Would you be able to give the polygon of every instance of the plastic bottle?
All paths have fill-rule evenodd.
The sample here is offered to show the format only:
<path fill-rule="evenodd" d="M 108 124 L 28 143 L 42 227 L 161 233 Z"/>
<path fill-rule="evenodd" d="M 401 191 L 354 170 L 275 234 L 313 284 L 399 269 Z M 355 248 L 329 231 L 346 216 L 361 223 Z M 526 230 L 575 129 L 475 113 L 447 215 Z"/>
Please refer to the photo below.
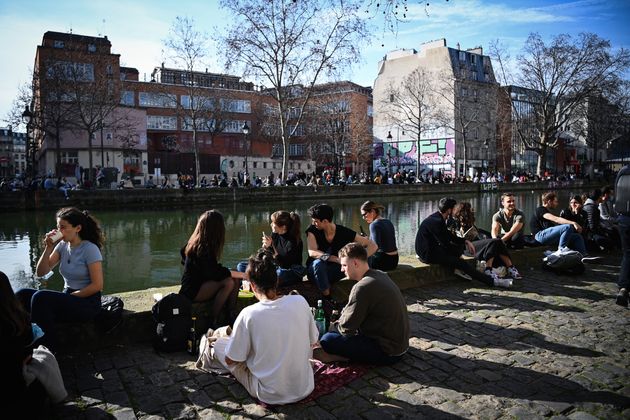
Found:
<path fill-rule="evenodd" d="M 323 304 L 322 300 L 318 300 L 317 305 L 317 309 L 315 313 L 315 322 L 319 332 L 319 336 L 321 337 L 322 335 L 326 333 L 326 323 L 325 314 L 323 308 Z"/>
<path fill-rule="evenodd" d="M 189 336 L 187 342 L 187 350 L 189 354 L 193 355 L 197 355 L 198 351 L 198 347 L 199 347 L 196 334 L 196 317 L 192 316 L 192 324 L 190 329 Z"/>

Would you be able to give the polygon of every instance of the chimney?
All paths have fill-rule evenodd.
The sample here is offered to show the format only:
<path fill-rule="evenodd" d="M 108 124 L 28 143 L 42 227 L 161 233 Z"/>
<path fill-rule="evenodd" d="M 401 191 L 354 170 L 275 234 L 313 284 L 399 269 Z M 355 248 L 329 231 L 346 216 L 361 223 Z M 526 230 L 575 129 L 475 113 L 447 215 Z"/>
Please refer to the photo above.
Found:
<path fill-rule="evenodd" d="M 459 41 L 456 45 L 457 50 L 460 50 L 460 44 Z"/>

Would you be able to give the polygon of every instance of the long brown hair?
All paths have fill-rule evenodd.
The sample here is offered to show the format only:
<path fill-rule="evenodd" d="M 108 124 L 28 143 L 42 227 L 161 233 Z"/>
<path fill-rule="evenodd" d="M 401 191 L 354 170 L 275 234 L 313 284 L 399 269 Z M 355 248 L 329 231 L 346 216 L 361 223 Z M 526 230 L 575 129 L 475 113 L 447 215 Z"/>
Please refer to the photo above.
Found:
<path fill-rule="evenodd" d="M 280 210 L 273 213 L 270 218 L 273 223 L 280 227 L 286 227 L 290 236 L 294 237 L 297 243 L 301 243 L 301 223 L 299 215 L 295 212 L 289 212 L 282 210 Z"/>
<path fill-rule="evenodd" d="M 81 225 L 82 227 L 78 234 L 82 240 L 87 240 L 95 244 L 101 250 L 105 240 L 97 219 L 92 216 L 87 210 L 82 211 L 74 207 L 67 207 L 59 210 L 56 214 L 56 218 L 63 220 L 69 223 L 74 227 Z"/>
<path fill-rule="evenodd" d="M 452 218 L 459 222 L 461 228 L 466 230 L 474 226 L 475 220 L 474 209 L 473 211 L 471 203 L 465 202 L 461 202 L 456 204 L 453 210 L 452 214 Z"/>
<path fill-rule="evenodd" d="M 197 256 L 210 255 L 219 260 L 222 254 L 225 238 L 225 228 L 224 219 L 221 213 L 215 210 L 208 210 L 199 216 L 196 226 L 185 247 L 185 255 L 189 256 L 193 255 Z"/>
<path fill-rule="evenodd" d="M 28 328 L 30 328 L 30 319 L 29 315 L 24 309 L 12 290 L 9 280 L 5 273 L 0 272 L 0 330 L 3 336 L 11 335 L 12 336 L 19 336 Z"/>
<path fill-rule="evenodd" d="M 374 210 L 377 216 L 381 215 L 385 208 L 383 205 L 367 200 L 369 201 L 364 202 L 362 205 L 360 209 L 364 212 L 368 212 Z"/>

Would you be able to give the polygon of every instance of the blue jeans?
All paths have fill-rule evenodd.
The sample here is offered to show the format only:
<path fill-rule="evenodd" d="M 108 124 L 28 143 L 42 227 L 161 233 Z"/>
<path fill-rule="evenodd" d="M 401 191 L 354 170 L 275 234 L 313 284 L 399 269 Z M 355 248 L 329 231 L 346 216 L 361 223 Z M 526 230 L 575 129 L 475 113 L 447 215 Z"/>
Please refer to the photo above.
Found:
<path fill-rule="evenodd" d="M 307 275 L 309 280 L 315 283 L 320 291 L 323 291 L 329 289 L 331 284 L 344 278 L 344 274 L 341 270 L 341 265 L 336 263 L 324 261 L 315 258 L 307 267 Z"/>
<path fill-rule="evenodd" d="M 278 279 L 278 287 L 285 286 L 302 282 L 303 277 L 306 271 L 305 267 L 301 265 L 293 265 L 287 269 L 279 267 L 276 271 Z M 240 272 L 246 272 L 248 265 L 248 261 L 242 261 L 237 264 L 236 270 Z"/>
<path fill-rule="evenodd" d="M 621 239 L 622 257 L 621 268 L 620 270 L 618 284 L 619 288 L 623 288 L 630 289 L 630 216 L 619 215 L 618 220 L 618 225 Z"/>
<path fill-rule="evenodd" d="M 401 359 L 403 355 L 395 356 L 391 356 L 384 353 L 376 340 L 362 335 L 345 336 L 337 332 L 328 332 L 321 337 L 320 343 L 323 349 L 328 353 L 343 356 L 353 361 L 365 363 L 382 365 L 387 364 L 393 364 Z"/>
<path fill-rule="evenodd" d="M 542 230 L 535 234 L 535 239 L 540 243 L 544 245 L 552 246 L 557 244 L 558 248 L 567 247 L 577 251 L 586 256 L 588 253 L 582 235 L 575 230 L 572 225 L 566 224 L 555 226 Z"/>
<path fill-rule="evenodd" d="M 92 320 L 99 312 L 101 308 L 101 292 L 97 293 L 87 298 L 76 297 L 70 294 L 71 290 L 64 290 L 64 292 L 49 290 L 21 289 L 16 292 L 16 295 L 27 312 L 31 313 L 31 321 L 38 324 L 41 327 L 45 334 L 39 342 L 53 350 L 56 344 L 55 338 L 55 324 L 59 322 L 83 322 Z"/>

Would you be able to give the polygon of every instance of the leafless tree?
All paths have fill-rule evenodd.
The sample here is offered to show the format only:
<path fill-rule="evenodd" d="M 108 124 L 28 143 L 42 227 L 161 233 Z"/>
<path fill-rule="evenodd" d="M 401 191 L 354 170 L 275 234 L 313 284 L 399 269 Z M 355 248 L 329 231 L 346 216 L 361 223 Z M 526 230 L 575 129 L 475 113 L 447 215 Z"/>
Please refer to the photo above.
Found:
<path fill-rule="evenodd" d="M 538 33 L 532 33 L 528 38 L 521 53 L 516 60 L 518 71 L 515 76 L 510 75 L 505 67 L 505 59 L 500 48 L 494 48 L 490 55 L 503 71 L 505 81 L 515 80 L 514 84 L 529 91 L 527 100 L 531 105 L 531 111 L 521 116 L 514 106 L 515 131 L 527 149 L 535 151 L 538 155 L 537 174 L 541 175 L 547 166 L 546 153 L 549 148 L 555 149 L 559 144 L 561 134 L 569 127 L 580 123 L 580 110 L 590 97 L 610 85 L 630 64 L 630 52 L 622 48 L 613 52 L 610 42 L 592 33 L 581 33 L 576 39 L 566 34 L 557 35 L 547 44 Z"/>
<path fill-rule="evenodd" d="M 177 17 L 171 26 L 168 37 L 164 42 L 168 56 L 178 68 L 183 68 L 187 76 L 185 85 L 188 99 L 186 103 L 177 105 L 179 113 L 183 116 L 183 127 L 192 131 L 193 148 L 195 164 L 195 181 L 199 186 L 200 180 L 199 145 L 198 135 L 199 131 L 214 133 L 222 131 L 222 124 L 218 124 L 213 117 L 214 112 L 221 109 L 218 98 L 208 95 L 208 89 L 201 86 L 195 82 L 195 70 L 199 70 L 207 56 L 209 49 L 209 37 L 206 33 L 198 31 L 195 27 L 194 19 L 187 17 Z"/>
<path fill-rule="evenodd" d="M 399 84 L 390 84 L 387 89 L 385 97 L 381 105 L 385 116 L 392 125 L 413 136 L 416 140 L 416 148 L 418 155 L 416 166 L 416 174 L 420 173 L 420 144 L 423 133 L 433 129 L 436 125 L 437 110 L 436 97 L 434 90 L 434 77 L 431 77 L 425 69 L 416 69 L 402 80 Z"/>
<path fill-rule="evenodd" d="M 342 68 L 358 61 L 360 46 L 369 39 L 366 21 L 359 16 L 361 11 L 360 2 L 349 0 L 323 0 L 303 1 L 281 0 L 222 0 L 221 5 L 233 14 L 232 26 L 221 40 L 221 50 L 225 51 L 227 68 L 240 66 L 245 74 L 256 78 L 269 87 L 269 92 L 275 103 L 279 134 L 282 145 L 283 157 L 281 177 L 285 180 L 287 175 L 290 143 L 302 121 L 303 112 L 311 97 L 313 86 L 324 76 L 334 74 Z"/>
<path fill-rule="evenodd" d="M 461 138 L 461 145 L 464 174 L 468 171 L 469 148 L 474 141 L 478 146 L 482 140 L 489 148 L 495 138 L 496 120 L 493 116 L 496 109 L 497 98 L 495 85 L 469 80 L 463 75 L 455 71 L 455 77 L 449 74 L 443 74 L 439 76 L 434 91 L 437 105 L 434 117 L 437 122 L 437 126 L 445 128 L 455 134 L 456 150 L 460 148 L 457 142 L 457 137 Z M 477 156 L 483 156 L 479 150 Z"/>

